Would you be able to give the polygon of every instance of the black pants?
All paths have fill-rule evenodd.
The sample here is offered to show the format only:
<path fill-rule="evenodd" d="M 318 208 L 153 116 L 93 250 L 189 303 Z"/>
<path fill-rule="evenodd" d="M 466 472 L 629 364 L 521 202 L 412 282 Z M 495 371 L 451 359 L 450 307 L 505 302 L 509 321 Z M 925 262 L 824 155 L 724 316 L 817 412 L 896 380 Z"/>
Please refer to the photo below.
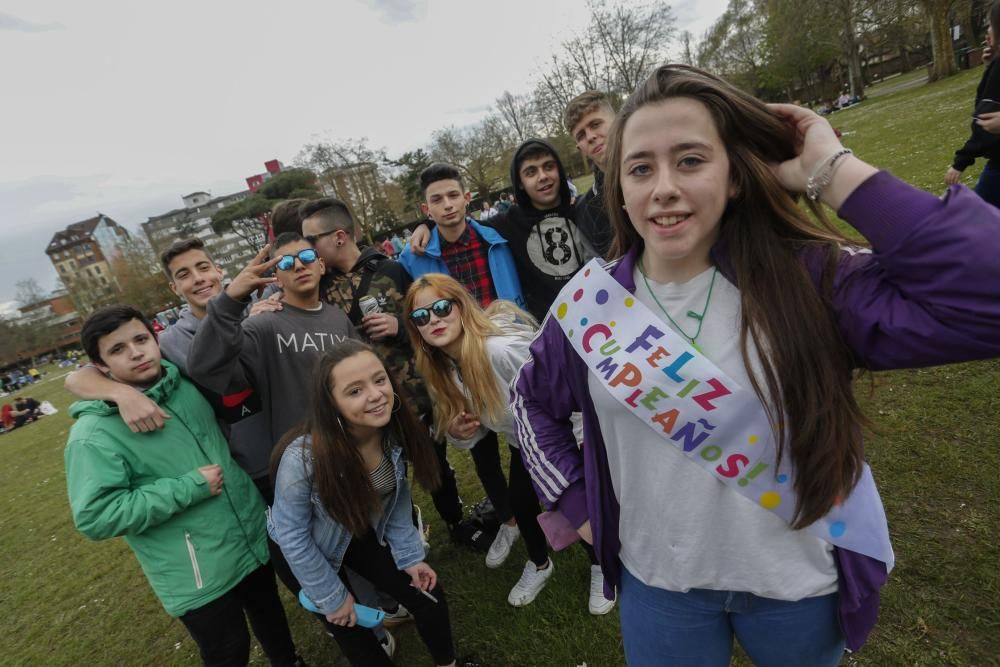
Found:
<path fill-rule="evenodd" d="M 270 564 L 276 576 L 297 600 L 301 586 L 293 573 L 278 544 L 268 536 L 268 548 L 271 559 Z M 253 480 L 268 506 L 273 505 L 273 493 L 268 477 Z M 327 622 L 324 616 L 316 615 L 328 632 L 332 635 L 331 624 Z M 374 600 L 365 599 L 363 603 L 374 604 Z M 378 632 L 380 636 L 384 634 L 384 628 L 380 628 Z"/>
<path fill-rule="evenodd" d="M 418 632 L 438 666 L 449 664 L 454 660 L 454 649 L 447 603 L 440 583 L 429 592 L 437 599 L 436 603 L 411 586 L 411 578 L 404 572 L 398 570 L 388 546 L 380 546 L 372 530 L 363 535 L 353 537 L 344 557 L 343 563 L 403 604 L 413 614 Z M 328 628 L 351 665 L 366 667 L 391 667 L 392 663 L 371 630 L 358 626 L 349 628 L 328 624 Z M 340 575 L 346 586 L 350 588 L 342 568 Z"/>
<path fill-rule="evenodd" d="M 440 486 L 431 493 L 433 503 L 437 511 L 449 528 L 460 522 L 463 518 L 463 511 L 454 471 L 447 459 L 447 443 L 444 439 L 433 443 L 434 449 L 438 464 L 440 475 Z M 432 425 L 433 416 L 425 415 L 423 419 L 429 429 Z"/>
<path fill-rule="evenodd" d="M 278 593 L 272 568 L 267 564 L 253 571 L 227 593 L 203 606 L 185 613 L 180 619 L 198 646 L 204 665 L 214 667 L 245 667 L 249 661 L 250 639 L 244 612 L 271 665 L 278 667 L 294 665 L 296 658 L 295 649 Z"/>
<path fill-rule="evenodd" d="M 500 459 L 497 435 L 491 431 L 473 447 L 471 451 L 477 473 L 501 523 L 515 518 L 532 562 L 539 566 L 544 565 L 549 557 L 545 536 L 537 521 L 540 508 L 536 494 L 518 449 L 508 445 L 511 454 L 510 463 L 509 482 L 504 476 Z"/>

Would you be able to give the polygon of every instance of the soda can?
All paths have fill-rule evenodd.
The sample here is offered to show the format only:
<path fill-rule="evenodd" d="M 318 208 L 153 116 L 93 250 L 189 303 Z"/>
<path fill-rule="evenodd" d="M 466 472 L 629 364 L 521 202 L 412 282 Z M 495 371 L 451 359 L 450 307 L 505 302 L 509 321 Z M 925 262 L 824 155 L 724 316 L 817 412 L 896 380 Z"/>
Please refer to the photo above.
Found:
<path fill-rule="evenodd" d="M 370 295 L 365 296 L 360 298 L 358 302 L 359 307 L 362 313 L 362 316 L 377 312 L 380 312 L 380 306 L 378 300 Z"/>

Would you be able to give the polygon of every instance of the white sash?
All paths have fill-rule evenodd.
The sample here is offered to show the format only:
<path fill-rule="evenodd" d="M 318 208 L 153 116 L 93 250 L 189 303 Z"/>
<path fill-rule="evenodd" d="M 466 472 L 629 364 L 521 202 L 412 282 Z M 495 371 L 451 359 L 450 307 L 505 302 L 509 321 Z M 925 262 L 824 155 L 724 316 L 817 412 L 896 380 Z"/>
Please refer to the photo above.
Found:
<path fill-rule="evenodd" d="M 612 396 L 665 441 L 683 451 L 689 460 L 744 497 L 790 522 L 796 505 L 793 468 L 786 453 L 777 469 L 775 439 L 765 411 L 752 388 L 741 387 L 650 311 L 602 268 L 600 260 L 593 260 L 568 283 L 550 310 L 573 347 Z M 849 496 L 804 531 L 837 546 L 875 558 L 892 570 L 894 560 L 884 510 L 868 465 L 864 464 L 862 477 Z"/>

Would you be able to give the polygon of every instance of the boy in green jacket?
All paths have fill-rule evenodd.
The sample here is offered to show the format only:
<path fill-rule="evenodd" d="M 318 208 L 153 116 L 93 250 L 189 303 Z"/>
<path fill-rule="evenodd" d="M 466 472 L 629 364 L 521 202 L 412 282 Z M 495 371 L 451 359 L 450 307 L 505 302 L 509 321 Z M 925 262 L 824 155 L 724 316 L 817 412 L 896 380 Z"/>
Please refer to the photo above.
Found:
<path fill-rule="evenodd" d="M 210 406 L 193 384 L 182 378 L 176 367 L 162 359 L 154 332 L 140 312 L 130 306 L 116 305 L 96 311 L 82 326 L 82 345 L 94 364 L 114 380 L 136 387 L 172 416 L 160 430 L 134 434 L 119 416 L 116 405 L 103 401 L 77 401 L 69 409 L 76 421 L 70 432 L 65 459 L 69 499 L 75 525 L 86 536 L 95 540 L 124 536 L 166 612 L 182 621 L 199 647 L 205 665 L 246 665 L 250 646 L 244 611 L 272 665 L 302 665 L 296 654 L 268 560 L 264 506 L 250 478 L 234 462 Z"/>

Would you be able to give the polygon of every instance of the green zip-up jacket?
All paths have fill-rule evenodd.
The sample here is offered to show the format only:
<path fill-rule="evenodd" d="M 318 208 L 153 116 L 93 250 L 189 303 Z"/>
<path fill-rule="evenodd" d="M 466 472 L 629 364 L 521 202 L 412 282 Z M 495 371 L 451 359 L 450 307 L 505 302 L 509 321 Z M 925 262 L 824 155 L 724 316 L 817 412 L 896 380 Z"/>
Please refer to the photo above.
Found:
<path fill-rule="evenodd" d="M 268 562 L 264 505 L 249 476 L 233 461 L 210 406 L 193 384 L 182 378 L 174 365 L 162 360 L 163 378 L 144 393 L 172 416 L 161 429 L 148 433 L 133 433 L 122 420 L 115 405 L 102 401 L 79 401 L 70 406 L 70 415 L 77 419 L 70 432 L 65 455 L 69 499 L 75 525 L 86 537 L 97 540 L 124 535 L 167 613 L 176 617 L 202 606 L 225 594 L 255 569 Z M 223 468 L 222 494 L 213 497 L 198 468 L 215 463 Z"/>

